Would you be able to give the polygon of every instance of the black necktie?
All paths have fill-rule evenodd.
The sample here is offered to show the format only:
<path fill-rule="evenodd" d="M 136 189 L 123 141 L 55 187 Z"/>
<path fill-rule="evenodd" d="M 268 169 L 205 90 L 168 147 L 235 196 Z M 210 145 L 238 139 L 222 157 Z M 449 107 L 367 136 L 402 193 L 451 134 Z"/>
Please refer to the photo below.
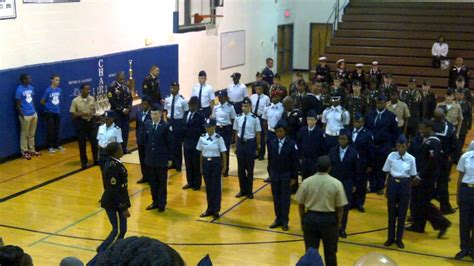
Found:
<path fill-rule="evenodd" d="M 208 141 L 212 141 L 212 138 L 210 137 L 207 138 Z"/>
<path fill-rule="evenodd" d="M 397 159 L 404 161 L 403 157 L 401 156 Z"/>
<path fill-rule="evenodd" d="M 374 122 L 374 125 L 377 125 L 378 122 L 381 118 L 382 113 L 378 113 Z"/>
<path fill-rule="evenodd" d="M 173 95 L 171 107 L 171 120 L 174 120 L 174 113 L 175 99 L 175 95 Z"/>
<path fill-rule="evenodd" d="M 244 121 L 242 125 L 241 134 L 241 139 L 243 142 L 245 135 L 245 131 L 247 119 L 247 118 L 246 114 L 244 117 Z"/>
<path fill-rule="evenodd" d="M 198 97 L 199 99 L 199 106 L 201 109 L 201 104 L 202 106 L 201 101 L 202 90 L 202 86 L 201 84 Z"/>
<path fill-rule="evenodd" d="M 188 115 L 187 122 L 188 124 L 192 119 L 193 113 L 190 112 Z"/>
<path fill-rule="evenodd" d="M 260 95 L 257 95 L 258 98 L 255 106 L 254 114 L 257 115 L 258 115 L 258 111 L 260 99 Z"/>

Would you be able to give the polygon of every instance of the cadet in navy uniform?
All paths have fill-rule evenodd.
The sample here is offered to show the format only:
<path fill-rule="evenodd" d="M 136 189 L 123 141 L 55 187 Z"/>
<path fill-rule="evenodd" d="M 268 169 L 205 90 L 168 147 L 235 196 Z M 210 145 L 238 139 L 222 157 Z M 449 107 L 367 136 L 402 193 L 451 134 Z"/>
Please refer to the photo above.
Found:
<path fill-rule="evenodd" d="M 452 207 L 449 200 L 449 183 L 452 164 L 452 160 L 455 155 L 457 142 L 455 127 L 445 119 L 445 112 L 440 108 L 435 109 L 433 130 L 436 136 L 441 142 L 441 159 L 439 163 L 439 174 L 437 175 L 436 192 L 436 197 L 440 203 L 440 209 L 443 214 L 452 214 L 456 212 Z"/>
<path fill-rule="evenodd" d="M 342 129 L 350 123 L 350 116 L 349 112 L 340 105 L 341 101 L 341 95 L 332 95 L 331 100 L 332 106 L 325 109 L 322 114 L 321 121 L 324 125 L 326 140 L 327 150 L 329 150 L 333 147 L 337 146 L 338 142 L 338 138 L 340 130 Z"/>
<path fill-rule="evenodd" d="M 200 157 L 199 151 L 196 150 L 196 146 L 200 137 L 205 131 L 204 127 L 205 119 L 203 115 L 198 111 L 199 107 L 199 99 L 195 96 L 190 98 L 188 103 L 189 107 L 189 111 L 184 114 L 185 121 L 184 132 L 184 156 L 186 168 L 186 174 L 187 184 L 182 189 L 187 189 L 191 188 L 194 190 L 200 190 L 202 180 L 201 176 Z"/>
<path fill-rule="evenodd" d="M 108 93 L 108 98 L 111 106 L 111 110 L 115 111 L 116 117 L 115 121 L 117 122 L 116 124 L 121 128 L 123 141 L 122 144 L 124 154 L 129 153 L 127 148 L 130 124 L 130 113 L 132 106 L 132 101 L 133 101 L 130 90 L 125 82 L 125 75 L 123 71 L 116 74 L 116 81 L 109 86 Z"/>
<path fill-rule="evenodd" d="M 295 142 L 286 136 L 286 130 L 287 124 L 282 118 L 275 127 L 277 139 L 272 142 L 269 147 L 269 169 L 271 181 L 271 187 L 273 198 L 274 210 L 276 218 L 274 222 L 269 227 L 273 229 L 281 226 L 283 231 L 288 231 L 289 229 L 288 225 L 291 199 L 291 183 L 298 182 L 298 172 L 299 164 L 297 147 Z"/>
<path fill-rule="evenodd" d="M 417 171 L 415 157 L 407 152 L 408 143 L 406 137 L 401 134 L 397 141 L 396 147 L 397 151 L 391 152 L 388 156 L 383 167 L 383 171 L 387 173 L 387 187 L 386 192 L 388 216 L 388 237 L 383 246 L 391 246 L 395 241 L 399 248 L 404 249 L 404 243 L 402 242 L 406 216 L 410 200 L 411 180 L 417 176 Z"/>
<path fill-rule="evenodd" d="M 202 167 L 206 190 L 207 202 L 208 206 L 206 211 L 199 216 L 201 217 L 205 217 L 213 215 L 214 219 L 218 219 L 221 206 L 222 178 L 221 174 L 226 170 L 226 146 L 222 137 L 215 132 L 216 126 L 216 121 L 212 118 L 205 123 L 206 133 L 201 136 L 196 146 L 196 149 L 201 152 Z"/>
<path fill-rule="evenodd" d="M 167 201 L 167 181 L 168 175 L 167 170 L 171 163 L 173 147 L 172 146 L 172 133 L 170 132 L 169 125 L 162 118 L 163 107 L 156 103 L 152 105 L 151 114 L 152 121 L 148 122 L 145 126 L 146 131 L 145 136 L 146 155 L 145 162 L 150 172 L 149 180 L 153 203 L 146 208 L 147 210 L 158 209 L 158 212 L 164 212 Z"/>
<path fill-rule="evenodd" d="M 353 147 L 349 146 L 349 133 L 344 129 L 338 137 L 338 145 L 329 151 L 329 155 L 332 167 L 330 173 L 330 175 L 342 182 L 346 195 L 348 203 L 352 202 L 352 195 L 355 191 L 355 186 L 358 176 L 358 163 L 359 159 L 357 151 Z M 341 226 L 339 230 L 339 236 L 343 238 L 347 238 L 346 229 L 350 205 L 348 204 L 344 208 L 344 212 L 342 217 Z"/>
<path fill-rule="evenodd" d="M 136 182 L 139 183 L 143 183 L 148 182 L 149 174 L 148 170 L 145 163 L 146 151 L 145 142 L 144 144 L 145 124 L 151 120 L 151 104 L 152 102 L 150 97 L 144 96 L 142 99 L 141 107 L 142 105 L 142 111 L 138 112 L 135 119 L 136 125 L 136 138 L 138 149 L 142 178 Z"/>
<path fill-rule="evenodd" d="M 227 87 L 227 92 L 229 100 L 229 103 L 233 105 L 236 113 L 241 115 L 242 111 L 242 104 L 243 98 L 248 97 L 247 86 L 244 84 L 240 83 L 241 74 L 237 72 L 231 75 L 231 77 L 233 81 L 234 82 Z"/>
<path fill-rule="evenodd" d="M 315 110 L 310 110 L 306 117 L 306 124 L 308 125 L 300 129 L 298 133 L 297 142 L 301 163 L 301 169 L 300 167 L 302 178 L 303 180 L 313 175 L 317 172 L 317 167 L 316 163 L 318 158 L 323 155 L 326 154 L 325 149 L 325 142 L 324 133 L 321 129 L 316 126 L 317 120 L 317 114 Z"/>
<path fill-rule="evenodd" d="M 271 58 L 267 58 L 266 61 L 266 66 L 263 70 L 262 73 L 263 81 L 270 85 L 273 85 L 273 82 L 274 74 L 272 70 L 274 64 L 274 60 Z"/>
<path fill-rule="evenodd" d="M 370 177 L 370 186 L 371 192 L 375 192 L 380 195 L 384 193 L 383 189 L 385 184 L 385 174 L 382 170 L 385 160 L 394 147 L 400 133 L 398 127 L 395 114 L 387 110 L 386 109 L 386 97 L 383 95 L 379 95 L 376 104 L 376 110 L 372 110 L 366 117 L 365 122 L 365 127 L 372 132 L 374 138 L 375 152 L 375 158 L 373 168 L 374 172 Z"/>
<path fill-rule="evenodd" d="M 327 63 L 327 58 L 323 56 L 318 58 L 319 62 L 320 63 L 316 66 L 316 70 L 311 72 L 314 72 L 314 76 L 311 81 L 319 81 L 323 83 L 330 83 L 332 82 L 331 71 L 330 67 Z"/>
<path fill-rule="evenodd" d="M 455 255 L 455 259 L 460 260 L 469 254 L 474 261 L 474 239 L 472 222 L 474 219 L 474 207 L 473 209 L 474 201 L 474 142 L 471 142 L 466 153 L 462 155 L 458 163 L 457 168 L 459 175 L 457 187 L 457 200 L 459 208 L 459 221 L 460 247 L 461 251 Z"/>
<path fill-rule="evenodd" d="M 323 110 L 323 100 L 321 94 L 322 86 L 321 82 L 317 81 L 313 81 L 311 85 L 310 91 L 311 92 L 306 94 L 303 98 L 301 105 L 301 110 L 303 114 L 304 117 L 306 117 L 310 110 L 314 110 L 318 116 L 318 117 L 322 114 Z"/>
<path fill-rule="evenodd" d="M 101 245 L 97 248 L 98 254 L 106 250 L 118 240 L 123 239 L 127 231 L 127 220 L 130 216 L 129 208 L 131 207 L 128 191 L 128 183 L 127 179 L 128 175 L 127 170 L 120 160 L 123 154 L 121 144 L 114 142 L 107 144 L 106 150 L 107 150 L 109 156 L 104 168 L 105 184 L 105 190 L 101 199 L 101 207 L 105 209 L 107 215 L 112 227 L 112 231 Z"/>
<path fill-rule="evenodd" d="M 437 207 L 434 206 L 431 202 L 435 194 L 436 179 L 440 169 L 440 162 L 442 159 L 440 155 L 441 151 L 441 142 L 434 134 L 432 120 L 425 120 L 420 123 L 420 133 L 422 138 L 415 138 L 422 142 L 412 142 L 409 148 L 417 151 L 415 154 L 418 176 L 413 180 L 412 189 L 412 208 L 413 224 L 405 230 L 420 233 L 424 233 L 427 220 L 435 230 L 439 230 L 438 234 L 438 238 L 442 238 L 451 224 L 449 220 L 444 217 Z"/>
<path fill-rule="evenodd" d="M 160 69 L 155 65 L 153 65 L 150 69 L 149 73 L 145 78 L 142 84 L 142 87 L 143 95 L 150 97 L 152 102 L 155 103 L 160 103 L 162 99 L 160 89 L 160 82 L 159 77 Z"/>
<path fill-rule="evenodd" d="M 178 93 L 180 88 L 178 82 L 172 82 L 170 90 L 171 93 L 172 94 L 165 99 L 165 109 L 167 112 L 167 118 L 169 122 L 170 127 L 170 131 L 172 131 L 173 147 L 173 163 L 172 168 L 174 168 L 179 172 L 181 171 L 182 163 L 182 149 L 184 134 L 183 136 L 184 120 L 184 113 L 189 110 L 188 104 L 184 97 Z"/>
<path fill-rule="evenodd" d="M 299 130 L 302 126 L 303 124 L 303 120 L 302 122 L 303 117 L 301 112 L 299 109 L 295 109 L 294 106 L 294 102 L 292 98 L 288 96 L 286 97 L 285 97 L 282 103 L 283 103 L 284 111 L 281 117 L 287 124 L 286 129 L 286 135 L 294 141 L 296 141 L 297 134 Z"/>
<path fill-rule="evenodd" d="M 468 131 L 472 128 L 472 107 L 471 103 L 465 100 L 465 95 L 463 89 L 457 89 L 455 94 L 456 100 L 456 101 L 461 107 L 463 120 L 460 129 L 456 152 L 453 162 L 457 162 L 461 155 L 465 142 Z"/>
<path fill-rule="evenodd" d="M 104 115 L 105 123 L 99 126 L 97 136 L 98 143 L 99 149 L 99 156 L 98 160 L 102 173 L 106 162 L 109 156 L 106 150 L 107 144 L 114 142 L 121 143 L 123 142 L 121 129 L 117 126 L 116 126 L 114 122 L 115 118 L 115 113 L 112 111 L 106 111 Z M 105 187 L 105 182 L 104 185 Z"/>
<path fill-rule="evenodd" d="M 240 190 L 236 197 L 241 197 L 246 196 L 250 199 L 253 199 L 253 176 L 255 160 L 255 155 L 260 146 L 260 140 L 256 135 L 262 130 L 257 116 L 251 113 L 251 101 L 248 97 L 244 98 L 242 107 L 243 111 L 242 115 L 237 116 L 234 122 L 233 128 L 236 134 L 236 152 L 238 164 L 238 171 Z"/>
<path fill-rule="evenodd" d="M 264 90 L 262 81 L 255 84 L 256 93 L 251 95 L 250 99 L 252 103 L 251 109 L 253 114 L 257 116 L 259 119 L 262 130 L 257 136 L 260 140 L 260 145 L 258 153 L 258 159 L 263 161 L 265 153 L 265 138 L 266 132 L 263 126 L 264 121 L 262 117 L 264 111 L 266 106 L 267 106 L 271 103 L 270 99 L 267 95 L 263 94 Z"/>
<path fill-rule="evenodd" d="M 193 86 L 192 92 L 192 96 L 197 96 L 199 100 L 199 106 L 200 110 L 199 110 L 206 118 L 210 117 L 212 110 L 213 110 L 214 102 L 215 97 L 213 87 L 206 83 L 207 79 L 207 73 L 203 70 L 198 73 L 198 77 L 199 83 Z"/>
<path fill-rule="evenodd" d="M 220 135 L 223 139 L 226 147 L 225 170 L 223 174 L 224 178 L 228 176 L 229 166 L 229 157 L 230 145 L 232 140 L 233 128 L 233 123 L 236 116 L 236 112 L 233 105 L 228 103 L 228 94 L 226 90 L 221 90 L 218 94 L 219 105 L 214 106 L 213 113 L 215 117 L 217 127 L 215 132 Z"/>
<path fill-rule="evenodd" d="M 373 167 L 373 163 L 375 159 L 374 151 L 375 151 L 373 136 L 371 132 L 364 127 L 364 116 L 360 113 L 355 113 L 353 127 L 350 131 L 350 143 L 353 148 L 358 152 L 359 158 L 359 176 L 355 185 L 356 186 L 356 190 L 353 196 L 352 207 L 357 208 L 359 212 L 365 212 L 364 206 L 366 197 L 367 189 L 368 176 L 372 171 Z"/>
<path fill-rule="evenodd" d="M 449 80 L 448 87 L 452 87 L 451 88 L 455 87 L 455 82 L 458 77 L 461 76 L 464 78 L 464 86 L 465 88 L 469 88 L 469 79 L 470 74 L 469 70 L 464 64 L 463 58 L 461 57 L 457 57 L 455 63 L 455 64 L 451 69 L 449 73 Z"/>

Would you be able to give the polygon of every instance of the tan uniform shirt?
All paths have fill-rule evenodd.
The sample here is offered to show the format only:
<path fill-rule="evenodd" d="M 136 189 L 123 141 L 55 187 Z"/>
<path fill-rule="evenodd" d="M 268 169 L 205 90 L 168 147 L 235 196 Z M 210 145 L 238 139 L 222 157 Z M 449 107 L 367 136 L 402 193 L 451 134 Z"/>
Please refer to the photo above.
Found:
<path fill-rule="evenodd" d="M 457 123 L 463 119 L 462 113 L 462 109 L 460 105 L 458 103 L 454 102 L 451 104 L 447 104 L 446 102 L 442 102 L 437 104 L 437 108 L 439 107 L 447 111 L 446 116 L 446 120 L 455 126 L 459 124 Z"/>
<path fill-rule="evenodd" d="M 347 205 L 347 198 L 342 183 L 338 180 L 328 174 L 322 174 L 318 173 L 312 176 L 311 176 L 304 180 L 296 194 L 296 199 L 299 203 L 304 205 L 308 210 L 322 212 L 334 212 L 336 207 L 341 207 Z"/>
<path fill-rule="evenodd" d="M 398 127 L 402 127 L 403 126 L 406 119 L 410 117 L 410 112 L 408 108 L 407 104 L 399 100 L 396 104 L 392 104 L 391 102 L 388 102 L 386 106 L 387 110 L 388 110 L 396 115 Z"/>
<path fill-rule="evenodd" d="M 88 121 L 92 118 L 95 111 L 95 98 L 89 95 L 87 98 L 82 98 L 80 95 L 73 99 L 73 100 L 71 104 L 70 111 L 72 113 L 79 114 L 81 118 Z"/>

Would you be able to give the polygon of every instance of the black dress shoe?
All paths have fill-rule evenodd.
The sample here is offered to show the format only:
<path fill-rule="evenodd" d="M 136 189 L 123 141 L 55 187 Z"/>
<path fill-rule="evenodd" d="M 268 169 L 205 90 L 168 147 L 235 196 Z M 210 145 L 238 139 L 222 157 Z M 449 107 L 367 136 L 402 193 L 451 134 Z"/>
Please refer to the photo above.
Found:
<path fill-rule="evenodd" d="M 182 170 L 182 168 L 180 167 L 178 167 L 174 169 L 178 172 L 181 172 Z"/>
<path fill-rule="evenodd" d="M 396 242 L 397 246 L 401 249 L 405 249 L 403 248 L 405 247 L 403 242 L 401 240 L 397 240 Z"/>
<path fill-rule="evenodd" d="M 200 190 L 200 187 L 195 187 L 191 189 L 194 191 Z"/>
<path fill-rule="evenodd" d="M 419 229 L 412 227 L 414 226 L 408 226 L 410 227 L 406 227 L 405 230 L 408 231 L 419 233 L 424 233 L 424 230 Z"/>
<path fill-rule="evenodd" d="M 453 214 L 457 211 L 455 209 L 451 208 L 449 209 L 441 210 L 441 211 L 443 215 L 448 215 Z"/>
<path fill-rule="evenodd" d="M 124 150 L 123 153 L 124 154 L 130 154 L 132 153 L 128 150 Z"/>
<path fill-rule="evenodd" d="M 153 204 L 149 205 L 146 209 L 147 210 L 151 210 L 156 209 L 159 207 L 157 205 Z"/>
<path fill-rule="evenodd" d="M 450 222 L 447 226 L 439 230 L 437 238 L 440 239 L 446 234 L 447 230 L 451 225 L 451 224 Z"/>
<path fill-rule="evenodd" d="M 391 246 L 394 242 L 394 240 L 390 240 L 390 239 L 386 241 L 383 245 L 387 247 Z"/>
<path fill-rule="evenodd" d="M 88 165 L 86 164 L 82 164 L 81 166 L 81 170 L 82 168 L 83 170 L 88 168 Z"/>
<path fill-rule="evenodd" d="M 283 231 L 288 231 L 289 229 L 288 225 L 283 225 L 282 228 Z"/>
<path fill-rule="evenodd" d="M 147 183 L 148 181 L 144 178 L 142 178 L 138 180 L 137 183 L 138 184 Z"/>
<path fill-rule="evenodd" d="M 343 232 L 340 232 L 339 235 L 341 238 L 347 238 L 347 234 L 344 230 Z"/>
<path fill-rule="evenodd" d="M 228 177 L 229 176 L 228 173 L 224 173 L 223 176 L 224 177 Z"/>
<path fill-rule="evenodd" d="M 384 195 L 384 190 L 383 189 L 378 191 L 375 193 L 378 195 Z"/>
<path fill-rule="evenodd" d="M 199 216 L 202 217 L 208 217 L 214 215 L 210 212 L 207 211 L 203 213 Z"/>
<path fill-rule="evenodd" d="M 270 229 L 274 229 L 280 227 L 281 225 L 280 224 L 275 222 L 276 223 L 271 224 L 269 227 Z"/>
<path fill-rule="evenodd" d="M 219 219 L 220 217 L 220 216 L 219 212 L 217 212 L 213 214 L 213 218 L 215 219 Z"/>
<path fill-rule="evenodd" d="M 192 187 L 188 184 L 186 184 L 186 185 L 181 188 L 184 189 L 188 189 Z"/>
<path fill-rule="evenodd" d="M 254 197 L 252 192 L 251 194 L 247 195 L 248 200 L 249 199 L 253 199 Z"/>
<path fill-rule="evenodd" d="M 237 198 L 244 197 L 245 195 L 241 192 L 238 193 L 234 196 Z"/>
<path fill-rule="evenodd" d="M 457 253 L 454 258 L 457 260 L 461 260 L 465 257 L 471 254 L 467 251 L 461 251 Z"/>
<path fill-rule="evenodd" d="M 357 208 L 359 212 L 364 213 L 365 213 L 365 208 L 361 206 Z"/>
<path fill-rule="evenodd" d="M 94 161 L 93 165 L 99 165 L 99 162 L 98 161 Z"/>
<path fill-rule="evenodd" d="M 158 212 L 161 213 L 165 212 L 165 207 L 161 207 L 163 208 L 158 208 Z"/>
<path fill-rule="evenodd" d="M 271 178 L 269 177 L 265 179 L 264 178 L 264 182 L 269 183 L 271 182 Z"/>

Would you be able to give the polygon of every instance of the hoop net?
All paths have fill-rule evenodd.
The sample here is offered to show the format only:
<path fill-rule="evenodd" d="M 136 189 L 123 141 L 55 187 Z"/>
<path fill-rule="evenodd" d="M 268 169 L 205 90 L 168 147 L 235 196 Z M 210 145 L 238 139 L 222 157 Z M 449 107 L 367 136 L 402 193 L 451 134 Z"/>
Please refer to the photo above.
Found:
<path fill-rule="evenodd" d="M 215 24 L 210 23 L 206 23 L 205 25 L 206 29 L 206 34 L 209 36 L 217 36 L 219 31 L 218 31 L 220 23 L 217 19 L 215 23 Z"/>

